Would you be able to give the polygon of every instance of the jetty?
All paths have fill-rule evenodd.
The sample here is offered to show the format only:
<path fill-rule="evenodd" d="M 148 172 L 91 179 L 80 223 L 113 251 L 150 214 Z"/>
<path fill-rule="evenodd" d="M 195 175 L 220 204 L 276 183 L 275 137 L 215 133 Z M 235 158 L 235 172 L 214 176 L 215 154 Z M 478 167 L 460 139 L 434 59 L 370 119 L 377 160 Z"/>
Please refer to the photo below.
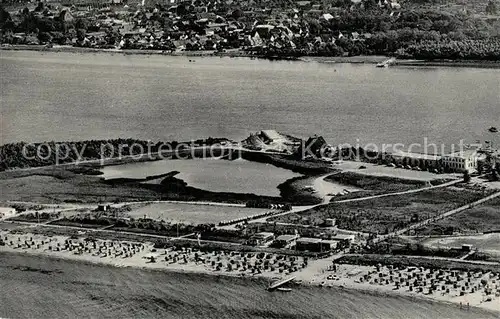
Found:
<path fill-rule="evenodd" d="M 291 277 L 290 277 L 277 281 L 269 286 L 267 289 L 268 291 L 272 291 L 291 281 L 295 279 L 296 277 L 297 276 L 293 276 Z"/>

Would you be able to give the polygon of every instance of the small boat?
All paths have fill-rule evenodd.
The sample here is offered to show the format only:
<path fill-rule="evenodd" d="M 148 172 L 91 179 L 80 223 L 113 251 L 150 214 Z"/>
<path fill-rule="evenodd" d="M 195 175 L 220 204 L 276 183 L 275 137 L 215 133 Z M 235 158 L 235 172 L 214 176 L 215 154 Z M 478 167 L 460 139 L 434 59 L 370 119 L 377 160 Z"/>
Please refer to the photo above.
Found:
<path fill-rule="evenodd" d="M 495 127 L 490 127 L 489 130 L 489 132 L 496 133 L 498 133 L 498 129 Z"/>
<path fill-rule="evenodd" d="M 377 64 L 376 63 L 376 67 L 383 68 L 385 68 L 395 63 L 396 59 L 395 58 L 391 58 L 389 59 L 384 61 Z"/>
<path fill-rule="evenodd" d="M 291 292 L 292 290 L 293 289 L 289 288 L 280 287 L 276 289 L 277 291 L 286 292 Z"/>

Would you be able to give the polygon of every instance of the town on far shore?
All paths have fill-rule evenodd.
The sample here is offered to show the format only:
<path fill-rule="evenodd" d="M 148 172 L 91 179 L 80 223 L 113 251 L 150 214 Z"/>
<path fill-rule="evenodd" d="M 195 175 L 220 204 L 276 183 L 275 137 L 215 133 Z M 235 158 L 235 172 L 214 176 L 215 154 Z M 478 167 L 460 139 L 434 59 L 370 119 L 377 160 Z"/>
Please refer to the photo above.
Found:
<path fill-rule="evenodd" d="M 270 283 L 265 293 L 289 293 L 301 285 L 365 290 L 452 302 L 465 311 L 478 307 L 497 311 L 500 300 L 500 158 L 493 142 L 498 132 L 492 128 L 489 132 L 493 138 L 483 146 L 450 153 L 432 155 L 399 151 L 383 153 L 351 147 L 332 147 L 323 137 L 316 135 L 304 140 L 275 130 L 264 130 L 251 134 L 241 142 L 220 138 L 199 139 L 184 150 L 189 157 L 171 153 L 167 159 L 110 158 L 101 163 L 100 147 L 89 147 L 83 162 L 69 161 L 58 165 L 32 157 L 22 158 L 20 148 L 27 147 L 27 143 L 13 143 L 0 146 L 5 158 L 0 175 L 3 185 L 0 216 L 0 252 L 34 254 L 118 266 L 139 267 L 177 272 L 191 272 L 229 276 L 267 278 Z M 280 195 L 203 189 L 183 179 L 182 166 L 177 170 L 152 171 L 154 163 L 187 165 L 194 161 L 201 171 L 190 170 L 191 175 L 210 173 L 208 187 L 227 174 L 230 165 L 237 165 L 246 186 L 261 185 L 263 178 L 290 172 L 297 174 L 278 185 Z M 216 159 L 201 159 L 205 146 L 223 145 Z M 83 143 L 138 144 L 147 142 L 131 139 L 79 142 Z M 145 168 L 143 178 L 128 174 Z M 24 154 L 30 154 L 38 146 L 32 143 Z M 270 176 L 255 174 L 260 169 Z M 110 176 L 107 169 L 120 174 Z"/>
<path fill-rule="evenodd" d="M 251 56 L 268 58 L 295 59 L 301 57 L 341 57 L 350 62 L 383 62 L 389 56 L 399 59 L 397 63 L 411 65 L 416 61 L 479 61 L 493 65 L 500 54 L 500 18 L 497 0 L 488 0 L 471 2 L 451 1 L 444 3 L 434 1 L 366 0 L 299 1 L 163 0 L 76 0 L 13 1 L 9 0 L 2 3 L 0 18 L 0 41 L 2 49 L 67 50 L 81 52 L 94 49 L 103 51 L 168 54 Z"/>

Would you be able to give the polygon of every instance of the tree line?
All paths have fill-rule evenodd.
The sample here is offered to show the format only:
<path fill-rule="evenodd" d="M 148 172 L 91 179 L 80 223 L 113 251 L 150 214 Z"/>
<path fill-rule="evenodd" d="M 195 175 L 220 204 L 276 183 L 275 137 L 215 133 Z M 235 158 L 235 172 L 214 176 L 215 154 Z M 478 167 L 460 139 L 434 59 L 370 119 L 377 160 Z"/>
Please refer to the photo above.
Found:
<path fill-rule="evenodd" d="M 210 138 L 197 140 L 193 142 L 180 142 L 175 141 L 167 142 L 155 142 L 130 138 L 126 139 L 91 140 L 71 142 L 56 142 L 30 143 L 22 142 L 5 144 L 0 146 L 0 171 L 15 168 L 23 168 L 47 166 L 57 164 L 71 163 L 77 161 L 117 158 L 125 156 L 156 153 L 160 151 L 173 150 L 188 147 L 188 145 L 214 145 L 228 140 L 224 138 Z"/>

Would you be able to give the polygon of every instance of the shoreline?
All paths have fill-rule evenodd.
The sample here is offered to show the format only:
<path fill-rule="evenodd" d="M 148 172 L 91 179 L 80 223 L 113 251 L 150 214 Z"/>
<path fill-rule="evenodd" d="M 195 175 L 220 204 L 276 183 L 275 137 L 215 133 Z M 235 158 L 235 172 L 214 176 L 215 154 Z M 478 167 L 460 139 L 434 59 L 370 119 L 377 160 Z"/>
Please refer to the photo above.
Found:
<path fill-rule="evenodd" d="M 210 265 L 187 263 L 183 264 L 179 262 L 167 264 L 158 258 L 168 255 L 166 250 L 164 255 L 152 249 L 153 244 L 144 244 L 144 249 L 127 259 L 119 259 L 109 256 L 105 257 L 82 254 L 77 255 L 68 251 L 42 251 L 26 248 L 14 248 L 0 245 L 0 254 L 12 254 L 36 256 L 55 260 L 59 259 L 91 265 L 97 265 L 107 267 L 130 268 L 141 270 L 188 274 L 194 274 L 206 276 L 239 278 L 255 280 L 275 281 L 292 275 L 297 277 L 298 282 L 294 283 L 295 286 L 325 289 L 335 289 L 360 292 L 366 294 L 379 296 L 402 297 L 414 301 L 424 301 L 458 306 L 462 301 L 454 299 L 449 296 L 429 295 L 412 293 L 399 290 L 395 291 L 391 287 L 357 282 L 349 273 L 356 271 L 360 273 L 369 266 L 364 266 L 345 264 L 339 264 L 339 273 L 335 272 L 335 276 L 344 272 L 349 275 L 335 280 L 325 280 L 328 273 L 319 270 L 313 263 L 324 264 L 324 259 L 312 260 L 310 265 L 300 270 L 295 274 L 274 273 L 265 271 L 259 274 L 242 274 L 237 271 L 228 271 L 224 269 L 217 270 L 209 269 Z M 481 302 L 471 302 L 470 308 L 495 313 L 499 312 L 496 306 L 500 302 L 496 299 L 489 303 Z M 57 236 L 31 235 L 39 239 L 64 240 L 70 237 L 64 236 Z M 158 262 L 150 262 L 146 261 L 150 256 L 157 254 Z M 2 238 L 10 232 L 2 232 Z M 132 245 L 137 243 L 126 241 Z M 466 303 L 462 302 L 465 310 Z"/>
<path fill-rule="evenodd" d="M 212 278 L 234 278 L 244 280 L 260 281 L 279 280 L 283 278 L 263 274 L 252 276 L 243 276 L 236 274 L 221 271 L 215 272 L 203 271 L 178 267 L 173 268 L 130 265 L 121 265 L 103 261 L 80 260 L 76 258 L 68 256 L 55 256 L 49 253 L 36 253 L 24 251 L 5 251 L 0 248 L 0 255 L 6 255 L 11 254 L 32 256 L 54 260 L 62 260 L 79 263 L 92 266 L 126 268 L 142 271 L 159 272 L 174 274 L 195 275 L 204 276 Z M 459 302 L 434 298 L 423 295 L 418 295 L 384 289 L 383 288 L 367 286 L 357 287 L 354 284 L 349 286 L 340 284 L 322 285 L 318 282 L 301 282 L 292 284 L 292 289 L 298 287 L 302 288 L 323 289 L 335 289 L 339 291 L 356 292 L 372 296 L 380 296 L 394 298 L 403 298 L 415 302 L 427 302 L 455 306 L 459 306 Z M 500 313 L 500 311 L 493 308 L 471 305 L 470 309 L 489 312 L 493 314 Z M 463 310 L 467 310 L 465 304 L 463 304 Z M 150 266 L 155 264 L 146 264 Z"/>
<path fill-rule="evenodd" d="M 273 61 L 289 61 L 327 63 L 369 64 L 376 64 L 388 59 L 388 56 L 361 56 L 343 57 L 311 56 L 289 57 L 285 56 L 281 57 L 254 55 L 241 51 L 215 52 L 217 51 L 178 51 L 170 52 L 159 50 L 142 50 L 132 49 L 128 50 L 110 49 L 91 48 L 64 46 L 56 46 L 49 48 L 43 45 L 0 45 L 0 51 L 30 51 L 56 53 L 60 52 L 71 53 L 93 53 L 129 55 L 156 55 L 174 57 L 184 57 L 188 58 L 197 57 L 201 58 L 208 57 L 257 59 Z M 415 68 L 420 67 L 451 67 L 488 68 L 495 69 L 500 68 L 500 62 L 496 61 L 466 60 L 424 60 L 412 59 L 402 60 L 396 60 L 395 67 L 411 67 Z"/>

